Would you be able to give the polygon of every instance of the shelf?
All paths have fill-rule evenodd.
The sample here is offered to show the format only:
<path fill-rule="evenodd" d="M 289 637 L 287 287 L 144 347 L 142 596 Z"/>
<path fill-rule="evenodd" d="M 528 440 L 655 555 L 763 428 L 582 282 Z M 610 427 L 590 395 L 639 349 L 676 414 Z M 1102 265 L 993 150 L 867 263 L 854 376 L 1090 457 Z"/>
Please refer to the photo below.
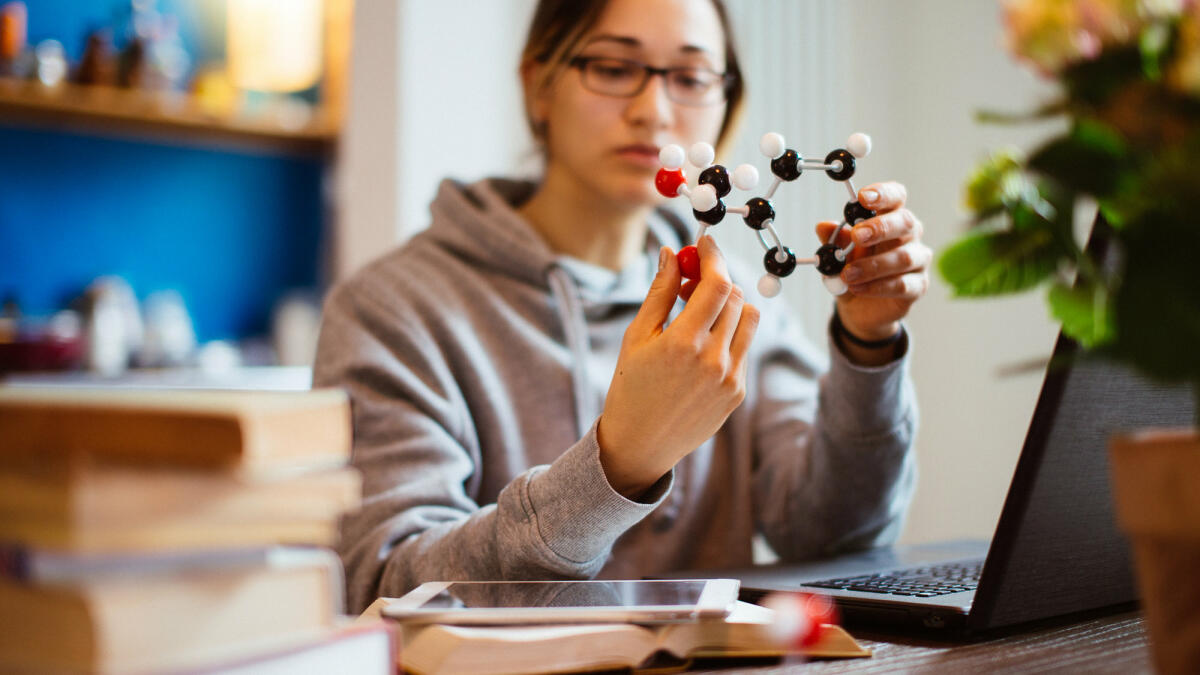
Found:
<path fill-rule="evenodd" d="M 332 153 L 337 139 L 336 125 L 331 123 L 318 111 L 311 122 L 302 128 L 288 129 L 266 119 L 238 118 L 225 119 L 214 115 L 200 107 L 194 99 L 182 93 L 148 92 L 98 86 L 83 86 L 64 83 L 50 89 L 36 82 L 0 77 L 0 126 L 16 124 L 77 133 L 116 133 L 141 139 L 230 148 L 236 150 L 254 149 L 305 155 L 327 155 Z"/>

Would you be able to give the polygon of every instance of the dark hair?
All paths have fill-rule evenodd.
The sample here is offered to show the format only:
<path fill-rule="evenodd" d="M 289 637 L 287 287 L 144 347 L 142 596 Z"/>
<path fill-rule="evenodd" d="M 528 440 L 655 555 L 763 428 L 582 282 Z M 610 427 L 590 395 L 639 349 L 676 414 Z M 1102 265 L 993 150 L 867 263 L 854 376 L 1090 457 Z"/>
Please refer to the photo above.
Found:
<path fill-rule="evenodd" d="M 522 64 L 534 62 L 551 65 L 532 86 L 533 93 L 547 86 L 566 69 L 582 37 L 596 22 L 607 5 L 608 0 L 540 0 L 534 12 L 521 58 Z M 712 0 L 724 33 L 726 73 L 730 76 L 726 99 L 726 109 L 716 144 L 719 156 L 731 141 L 741 116 L 744 103 L 744 85 L 727 12 L 722 0 Z M 543 132 L 529 114 L 527 98 L 526 116 L 530 129 L 536 139 L 542 140 Z"/>

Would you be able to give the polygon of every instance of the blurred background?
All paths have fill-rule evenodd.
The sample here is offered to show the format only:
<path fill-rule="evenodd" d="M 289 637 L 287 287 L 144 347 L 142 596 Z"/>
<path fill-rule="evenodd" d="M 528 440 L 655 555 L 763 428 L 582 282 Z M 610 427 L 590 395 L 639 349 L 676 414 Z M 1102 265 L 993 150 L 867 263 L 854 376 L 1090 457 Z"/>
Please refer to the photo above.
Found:
<path fill-rule="evenodd" d="M 517 61 L 534 0 L 157 0 L 28 0 L 0 4 L 0 321 L 0 366 L 10 382 L 203 383 L 278 389 L 306 387 L 322 294 L 333 283 L 424 227 L 437 182 L 448 176 L 468 181 L 489 175 L 535 175 L 538 167 L 521 109 Z M 778 131 L 803 155 L 823 155 L 858 130 L 872 135 L 875 149 L 860 165 L 856 185 L 882 179 L 903 181 L 935 251 L 963 231 L 962 181 L 989 149 L 1008 144 L 1029 148 L 1053 128 L 991 126 L 974 121 L 976 110 L 1022 111 L 1034 107 L 1048 91 L 1004 50 L 998 4 L 947 0 L 728 0 L 749 91 L 741 141 L 723 162 L 761 164 L 756 142 L 764 131 Z M 932 288 L 911 314 L 912 364 L 922 410 L 919 490 L 902 539 L 917 542 L 953 537 L 990 537 L 1022 442 L 1056 331 L 1037 296 L 956 303 L 935 274 Z M 792 248 L 816 247 L 813 223 L 839 215 L 845 188 L 819 176 L 805 176 L 777 193 L 781 233 Z M 815 277 L 790 278 L 777 302 L 788 302 L 820 349 L 832 301 Z M 723 249 L 758 265 L 759 244 L 742 228 L 715 229 Z"/>

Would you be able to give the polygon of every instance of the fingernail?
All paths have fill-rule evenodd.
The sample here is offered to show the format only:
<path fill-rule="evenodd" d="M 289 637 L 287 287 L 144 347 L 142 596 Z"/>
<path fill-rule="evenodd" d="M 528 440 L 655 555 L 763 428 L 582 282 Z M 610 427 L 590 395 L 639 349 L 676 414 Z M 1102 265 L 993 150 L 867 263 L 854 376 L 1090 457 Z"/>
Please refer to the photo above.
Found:
<path fill-rule="evenodd" d="M 861 270 L 855 266 L 848 266 L 844 268 L 843 275 L 844 281 L 851 282 L 857 279 L 861 276 Z"/>
<path fill-rule="evenodd" d="M 662 271 L 665 266 L 667 261 L 668 251 L 666 247 L 660 248 L 660 253 L 658 263 L 658 271 Z"/>
<path fill-rule="evenodd" d="M 874 237 L 874 231 L 868 227 L 861 227 L 863 228 L 858 228 L 853 231 L 853 236 L 857 244 L 862 245 L 870 244 Z"/>
<path fill-rule="evenodd" d="M 879 197 L 878 191 L 869 189 L 863 191 L 861 197 L 865 200 L 864 205 L 868 206 L 875 203 Z"/>

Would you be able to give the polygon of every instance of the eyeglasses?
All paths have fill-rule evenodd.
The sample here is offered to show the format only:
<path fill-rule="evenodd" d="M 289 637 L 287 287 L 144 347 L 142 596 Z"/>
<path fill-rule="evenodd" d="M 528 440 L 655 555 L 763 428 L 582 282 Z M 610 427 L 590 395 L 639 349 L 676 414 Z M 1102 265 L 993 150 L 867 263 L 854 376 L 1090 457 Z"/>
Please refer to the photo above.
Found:
<path fill-rule="evenodd" d="M 570 60 L 569 65 L 580 70 L 583 87 L 593 93 L 617 97 L 634 97 L 641 93 L 651 77 L 655 75 L 663 75 L 668 98 L 675 103 L 690 106 L 706 106 L 724 102 L 733 79 L 732 75 L 698 67 L 657 68 L 635 61 L 615 58 L 578 56 Z"/>

